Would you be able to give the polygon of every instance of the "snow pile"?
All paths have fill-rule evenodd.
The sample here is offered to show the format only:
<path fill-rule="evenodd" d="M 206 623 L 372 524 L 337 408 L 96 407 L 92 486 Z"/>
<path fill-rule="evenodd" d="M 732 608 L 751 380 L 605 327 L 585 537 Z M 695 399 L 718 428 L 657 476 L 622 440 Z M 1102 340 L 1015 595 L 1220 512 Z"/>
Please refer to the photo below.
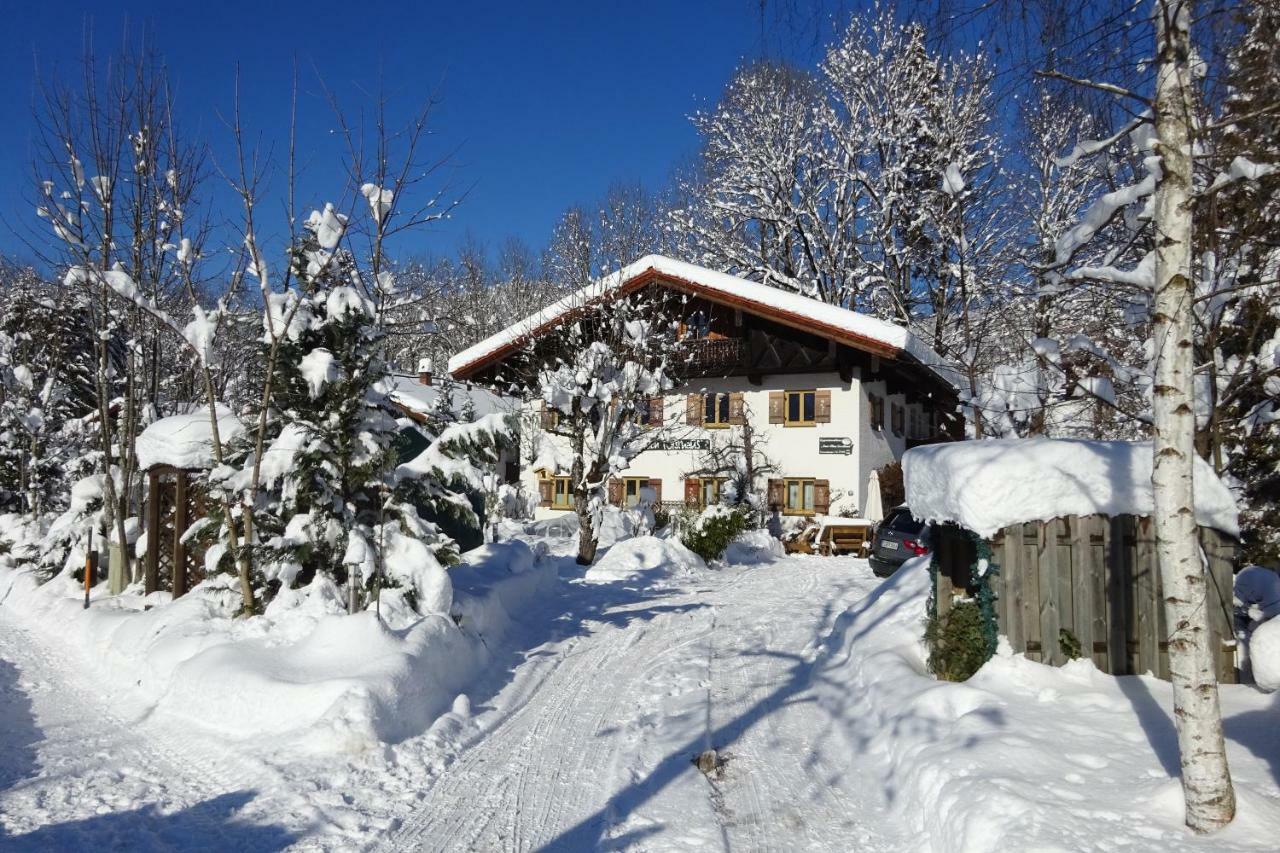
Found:
<path fill-rule="evenodd" d="M 1151 442 L 1098 441 L 1038 438 L 970 441 L 924 446 L 909 450 L 902 459 L 907 502 L 917 519 L 957 523 L 987 538 L 1010 524 L 1093 514 L 1150 516 L 1153 510 L 1151 479 L 1153 455 Z M 1197 457 L 1195 461 L 1195 506 L 1198 523 L 1238 537 L 1237 507 L 1231 494 L 1206 463 Z"/>
<path fill-rule="evenodd" d="M 626 583 L 630 585 L 650 585 L 669 579 L 687 575 L 706 566 L 701 559 L 674 539 L 663 539 L 653 536 L 641 536 L 620 541 L 610 547 L 584 575 L 584 579 L 593 583 Z"/>
<path fill-rule="evenodd" d="M 157 420 L 146 428 L 136 439 L 136 450 L 139 467 L 144 470 L 157 465 L 166 465 L 183 469 L 208 469 L 214 465 L 213 441 L 210 415 L 207 408 L 201 407 L 188 414 L 175 415 Z M 224 405 L 218 403 L 216 408 L 219 438 L 224 446 L 245 430 L 242 422 Z"/>
<path fill-rule="evenodd" d="M 1268 692 L 1280 690 L 1280 619 L 1272 618 L 1254 628 L 1248 638 L 1248 657 L 1256 686 Z"/>
<path fill-rule="evenodd" d="M 911 560 L 876 591 L 837 618 L 821 644 L 810 678 L 820 703 L 840 728 L 855 762 L 870 753 L 881 769 L 865 774 L 869 784 L 879 786 L 895 817 L 919 842 L 911 849 L 941 853 L 995 853 L 1006 850 L 1270 850 L 1280 830 L 1280 790 L 1270 764 L 1277 755 L 1271 699 L 1244 685 L 1221 685 L 1229 758 L 1240 808 L 1234 823 L 1208 840 L 1196 838 L 1182 826 L 1183 811 L 1170 683 L 1143 676 L 1113 677 L 1100 672 L 1087 659 L 1052 668 L 1011 653 L 1007 645 L 967 683 L 939 682 L 926 672 L 926 650 L 921 639 L 929 586 L 928 557 Z"/>
<path fill-rule="evenodd" d="M 763 529 L 752 529 L 739 534 L 727 547 L 722 560 L 729 565 L 750 565 L 772 561 L 785 555 L 785 550 L 781 541 Z"/>
<path fill-rule="evenodd" d="M 99 584 L 92 608 L 82 609 L 82 588 L 66 575 L 39 586 L 31 570 L 0 567 L 0 597 L 9 618 L 19 613 L 50 633 L 50 641 L 86 650 L 95 669 L 154 711 L 235 739 L 310 752 L 350 751 L 401 740 L 424 731 L 488 665 L 509 625 L 538 598 L 554 594 L 557 580 L 553 561 L 538 561 L 524 543 L 510 543 L 474 552 L 450 571 L 452 610 L 418 617 L 395 588 L 382 592 L 381 619 L 374 609 L 348 616 L 338 588 L 322 576 L 303 589 L 282 590 L 259 617 L 236 618 L 240 600 L 234 577 L 216 574 L 176 601 L 160 592 L 144 598 L 136 588 L 109 598 Z"/>

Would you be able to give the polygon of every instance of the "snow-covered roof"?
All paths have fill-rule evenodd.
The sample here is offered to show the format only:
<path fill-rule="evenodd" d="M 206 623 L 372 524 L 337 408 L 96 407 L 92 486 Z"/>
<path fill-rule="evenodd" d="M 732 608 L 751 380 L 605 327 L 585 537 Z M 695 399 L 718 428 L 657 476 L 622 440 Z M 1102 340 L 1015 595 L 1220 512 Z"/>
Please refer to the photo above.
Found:
<path fill-rule="evenodd" d="M 1151 442 L 1101 441 L 1035 438 L 967 441 L 918 447 L 907 451 L 903 459 L 906 501 L 914 516 L 923 520 L 954 522 L 986 538 L 1011 524 L 1093 514 L 1150 516 L 1153 510 L 1152 475 L 1153 451 Z M 1239 533 L 1236 505 L 1231 493 L 1207 463 L 1196 457 L 1194 472 L 1194 494 L 1197 523 L 1238 537 Z"/>
<path fill-rule="evenodd" d="M 158 465 L 166 465 L 182 469 L 208 469 L 214 465 L 211 422 L 207 406 L 197 406 L 192 412 L 162 418 L 149 425 L 136 439 L 135 446 L 139 469 L 146 470 Z M 243 431 L 243 423 L 224 404 L 217 404 L 219 437 L 224 445 Z"/>
<path fill-rule="evenodd" d="M 811 298 L 653 253 L 555 302 L 540 311 L 453 356 L 448 363 L 448 372 L 456 376 L 467 376 L 514 351 L 576 309 L 617 293 L 626 293 L 657 279 L 720 303 L 731 305 L 875 354 L 893 358 L 904 353 L 929 366 L 946 381 L 954 383 L 954 372 L 947 363 L 905 328 L 871 316 L 831 305 Z"/>
<path fill-rule="evenodd" d="M 408 409 L 425 414 L 432 412 L 441 391 L 438 378 L 432 385 L 422 385 L 417 375 L 396 373 L 389 377 L 391 400 Z M 494 393 L 487 389 L 455 382 L 453 386 L 453 409 L 459 413 L 466 399 L 470 399 L 474 406 L 477 419 L 493 413 L 509 413 L 517 408 L 518 402 Z"/>

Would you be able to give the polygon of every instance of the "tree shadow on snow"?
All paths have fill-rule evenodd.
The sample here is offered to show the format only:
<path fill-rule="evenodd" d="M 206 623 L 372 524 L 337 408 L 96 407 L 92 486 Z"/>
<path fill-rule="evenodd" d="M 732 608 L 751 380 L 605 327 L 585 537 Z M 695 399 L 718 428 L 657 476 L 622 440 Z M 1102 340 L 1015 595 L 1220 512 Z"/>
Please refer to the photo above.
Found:
<path fill-rule="evenodd" d="M 1276 783 L 1280 786 L 1280 694 L 1274 694 L 1267 708 L 1234 715 L 1224 718 L 1224 734 L 1227 740 L 1239 744 L 1267 763 L 1272 776 Z"/>
<path fill-rule="evenodd" d="M 19 685 L 19 670 L 7 661 L 0 660 L 0 791 L 7 790 L 35 773 L 38 769 L 36 745 L 43 740 L 43 735 L 35 720 L 30 699 Z"/>
<path fill-rule="evenodd" d="M 1115 680 L 1119 688 L 1129 701 L 1141 728 L 1146 736 L 1153 752 L 1160 762 L 1163 770 L 1172 778 L 1179 778 L 1181 774 L 1180 757 L 1175 726 L 1169 713 L 1153 694 L 1147 682 L 1141 676 L 1117 676 Z"/>
<path fill-rule="evenodd" d="M 621 628 L 638 621 L 648 621 L 665 614 L 690 612 L 707 608 L 710 604 L 698 602 L 663 603 L 664 599 L 687 592 L 682 587 L 645 585 L 643 577 L 604 583 L 586 583 L 581 581 L 586 569 L 577 565 L 573 557 L 544 555 L 541 560 L 554 562 L 560 582 L 555 594 L 541 598 L 529 612 L 511 614 L 516 623 L 504 641 L 489 649 L 494 656 L 481 677 L 471 685 L 468 695 L 474 712 L 488 707 L 492 699 L 511 682 L 510 676 L 524 662 L 548 654 L 546 646 L 576 637 L 590 635 L 604 626 Z"/>
<path fill-rule="evenodd" d="M 616 848 L 619 843 L 637 840 L 631 836 L 609 839 L 604 836 L 610 828 L 620 824 L 684 773 L 693 772 L 692 758 L 711 745 L 724 754 L 746 732 L 780 709 L 796 702 L 818 701 L 803 694 L 822 682 L 847 689 L 848 685 L 831 672 L 846 663 L 851 646 L 906 605 L 907 601 L 901 601 L 873 616 L 868 613 L 893 582 L 883 584 L 852 608 L 831 619 L 838 604 L 833 601 L 827 603 L 820 625 L 832 626 L 823 633 L 821 628 L 812 647 L 818 650 L 811 660 L 799 654 L 762 650 L 753 654 L 774 657 L 788 662 L 787 671 L 775 688 L 733 719 L 691 740 L 665 757 L 649 775 L 614 793 L 602 807 L 559 834 L 541 849 L 547 851 L 574 851 Z M 847 728 L 858 721 L 824 703 L 823 707 L 832 717 L 832 726 L 841 725 Z M 873 736 L 869 730 L 858 744 L 864 753 Z M 998 710 L 988 709 L 996 725 L 1004 722 Z M 886 779 L 886 799 L 892 800 L 891 784 Z"/>
<path fill-rule="evenodd" d="M 298 840 L 298 835 L 279 826 L 253 824 L 237 820 L 234 813 L 255 797 L 255 792 L 246 790 L 222 795 L 170 814 L 163 814 L 152 804 L 128 811 L 115 812 L 43 827 L 26 834 L 14 836 L 0 835 L 0 848 L 11 853 L 34 853 L 48 851 L 96 850 L 127 850 L 131 853 L 217 851 L 243 851 L 250 853 L 281 850 Z"/>

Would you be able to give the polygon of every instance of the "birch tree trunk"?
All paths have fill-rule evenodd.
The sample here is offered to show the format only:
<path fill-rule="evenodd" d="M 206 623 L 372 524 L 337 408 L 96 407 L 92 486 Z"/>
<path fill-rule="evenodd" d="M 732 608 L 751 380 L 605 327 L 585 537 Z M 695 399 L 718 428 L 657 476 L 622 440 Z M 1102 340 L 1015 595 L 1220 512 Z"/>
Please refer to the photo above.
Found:
<path fill-rule="evenodd" d="M 1207 588 L 1198 540 L 1193 495 L 1195 421 L 1193 392 L 1192 175 L 1191 135 L 1193 94 L 1190 66 L 1190 0 L 1156 0 L 1157 80 L 1153 114 L 1163 174 L 1155 196 L 1156 260 L 1153 314 L 1155 353 L 1153 490 L 1156 543 L 1169 635 L 1168 650 L 1188 828 L 1198 833 L 1210 832 L 1227 824 L 1234 818 L 1235 799 L 1226 758 L 1207 604 Z"/>

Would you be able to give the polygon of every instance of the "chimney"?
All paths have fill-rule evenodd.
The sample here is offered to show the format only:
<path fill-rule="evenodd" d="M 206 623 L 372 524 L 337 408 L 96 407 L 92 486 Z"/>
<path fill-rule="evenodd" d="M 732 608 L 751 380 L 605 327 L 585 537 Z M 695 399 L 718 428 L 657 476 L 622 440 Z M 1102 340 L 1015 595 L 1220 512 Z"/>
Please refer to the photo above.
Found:
<path fill-rule="evenodd" d="M 419 361 L 418 372 L 419 381 L 421 385 L 429 386 L 432 385 L 432 368 L 433 366 L 431 358 L 424 358 Z"/>

